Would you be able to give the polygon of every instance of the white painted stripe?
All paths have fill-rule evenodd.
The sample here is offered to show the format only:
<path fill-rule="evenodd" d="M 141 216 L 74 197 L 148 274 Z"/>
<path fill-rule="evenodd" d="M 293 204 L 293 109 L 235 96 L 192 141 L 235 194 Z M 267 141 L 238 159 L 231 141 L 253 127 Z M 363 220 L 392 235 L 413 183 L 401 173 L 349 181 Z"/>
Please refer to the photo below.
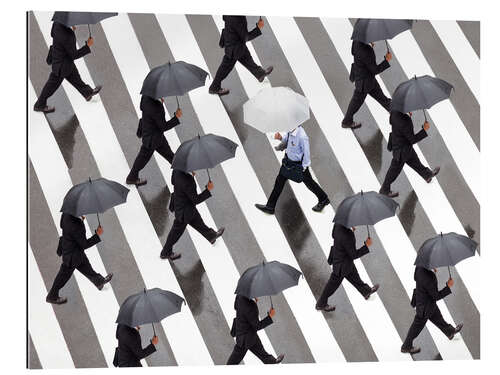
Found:
<path fill-rule="evenodd" d="M 30 119 L 28 128 L 30 141 L 29 146 L 29 154 L 51 213 L 54 224 L 59 234 L 63 234 L 59 225 L 61 215 L 59 211 L 66 193 L 73 185 L 65 164 L 58 147 L 43 114 L 30 111 Z M 78 271 L 74 275 L 85 302 L 90 318 L 95 330 L 108 366 L 112 366 L 112 362 L 116 345 L 114 321 L 118 313 L 119 308 L 110 283 L 100 291 Z M 94 246 L 84 251 L 96 272 L 106 275 L 107 273 L 96 246 Z M 36 100 L 36 95 L 30 81 L 29 87 L 30 107 Z M 87 232 L 92 232 L 85 221 Z"/>
<path fill-rule="evenodd" d="M 438 233 L 454 232 L 467 235 L 464 228 L 458 219 L 451 205 L 443 191 L 437 179 L 428 184 L 416 173 L 405 164 L 404 171 L 418 197 L 433 226 L 434 230 Z M 352 32 L 352 24 L 346 19 L 323 18 L 322 22 L 328 34 L 347 69 L 349 69 L 352 59 L 350 41 L 350 36 Z M 479 284 L 480 280 L 479 267 L 479 255 L 465 261 L 456 266 L 475 304 L 479 308 L 480 289 Z M 373 98 L 368 97 L 366 103 L 370 111 L 374 117 L 386 141 L 392 129 L 388 120 L 388 113 Z M 414 147 L 417 154 L 424 165 L 429 165 L 417 143 Z M 384 92 L 389 91 L 378 75 L 377 79 Z"/>
<path fill-rule="evenodd" d="M 300 269 L 275 217 L 263 214 L 254 207 L 254 203 L 266 201 L 266 197 L 243 149 L 236 151 L 236 157 L 222 164 L 223 169 L 232 189 L 261 249 L 268 260 L 277 260 L 288 264 Z M 306 283 L 300 280 L 298 286 L 286 290 L 284 294 L 290 306 L 316 361 L 321 362 L 341 361 L 345 359 L 331 331 L 324 318 L 314 308 L 316 301 L 311 291 Z M 181 15 L 157 15 L 160 26 L 176 60 L 184 60 L 199 66 L 208 71 L 208 68 L 199 49 L 185 16 Z M 224 136 L 233 140 L 239 140 L 233 126 L 218 97 L 207 95 L 206 88 L 192 91 L 189 95 L 203 127 L 205 131 Z"/>
<path fill-rule="evenodd" d="M 139 268 L 147 288 L 158 287 L 169 290 L 182 296 L 182 291 L 171 268 L 158 258 L 162 247 L 148 215 L 136 189 L 131 189 L 128 195 L 127 203 L 114 208 Z M 117 181 L 124 181 L 129 171 L 129 167 L 115 135 L 104 107 L 100 101 L 86 102 L 84 98 L 65 81 L 63 86 L 81 126 L 101 174 L 109 179 Z M 163 328 L 168 338 L 178 364 L 183 365 L 205 365 L 213 363 L 207 348 L 189 308 L 184 307 L 181 313 L 175 314 L 162 321 Z M 50 32 L 51 13 L 34 12 L 47 44 L 51 43 Z M 83 81 L 93 86 L 93 81 L 83 59 L 75 61 Z"/>
<path fill-rule="evenodd" d="M 148 64 L 130 21 L 126 14 L 121 14 L 113 18 L 113 22 L 103 22 L 102 26 L 111 49 L 128 91 L 135 107 L 136 113 L 140 116 L 140 90 L 142 86 L 142 81 L 149 71 Z M 223 239 L 219 239 L 213 246 L 196 231 L 188 226 L 188 231 L 203 264 L 205 270 L 216 295 L 227 322 L 231 327 L 234 316 L 234 290 L 239 278 L 239 274 Z M 155 154 L 155 156 L 168 187 L 172 191 L 170 164 L 162 157 Z M 205 202 L 197 206 L 206 224 L 215 229 L 215 224 Z M 176 150 L 181 142 L 174 130 L 165 133 L 172 149 Z M 269 350 L 273 350 L 265 331 L 261 331 L 260 335 L 264 345 Z M 259 359 L 252 353 L 245 357 L 245 363 L 262 363 Z M 182 124 L 178 126 L 187 126 Z"/>
<path fill-rule="evenodd" d="M 456 65 L 473 94 L 479 103 L 480 100 L 480 60 L 456 21 L 452 20 L 431 20 L 430 22 Z"/>
<path fill-rule="evenodd" d="M 28 274 L 29 284 L 29 312 L 28 329 L 30 334 L 40 362 L 43 369 L 52 368 L 74 368 L 74 364 L 60 327 L 54 312 L 52 306 L 45 301 L 47 290 L 38 267 L 30 245 L 28 242 L 28 258 L 29 270 Z"/>
<path fill-rule="evenodd" d="M 284 17 L 267 17 L 268 22 L 271 26 L 278 41 L 304 93 L 310 102 L 310 106 L 318 123 L 326 137 L 353 190 L 378 191 L 380 186 L 360 146 L 351 132 L 341 128 L 340 125 L 343 115 L 298 27 L 292 18 Z M 411 295 L 414 285 L 413 276 L 415 252 L 398 219 L 394 217 L 378 223 L 375 227 L 383 245 L 408 294 Z M 439 336 L 434 333 L 433 337 L 437 346 L 444 358 L 472 358 L 463 341 L 450 342 L 441 332 Z M 449 318 L 449 313 L 443 304 L 442 309 L 443 315 Z"/>
<path fill-rule="evenodd" d="M 400 338 L 392 322 L 383 305 L 376 295 L 371 297 L 368 303 L 350 283 L 346 281 L 343 285 L 359 320 L 377 357 L 380 361 L 397 360 L 407 360 L 411 361 L 411 357 L 400 352 Z M 316 213 L 311 209 L 317 202 L 316 196 L 303 184 L 289 183 L 306 217 L 326 257 L 330 254 L 332 219 L 335 214 L 331 205 L 326 206 L 322 213 Z M 269 82 L 263 85 L 259 83 L 247 69 L 237 64 L 236 69 L 249 99 L 257 94 L 263 86 L 271 86 Z M 369 284 L 373 285 L 361 261 L 356 261 L 358 271 L 362 279 Z M 271 140 L 273 135 L 268 133 L 268 139 L 278 161 L 281 162 L 284 153 L 275 150 Z M 220 30 L 225 26 L 221 16 L 213 16 L 214 20 Z M 249 42 L 248 46 L 256 63 L 262 65 L 252 46 Z M 314 173 L 311 167 L 309 169 L 315 179 Z"/>

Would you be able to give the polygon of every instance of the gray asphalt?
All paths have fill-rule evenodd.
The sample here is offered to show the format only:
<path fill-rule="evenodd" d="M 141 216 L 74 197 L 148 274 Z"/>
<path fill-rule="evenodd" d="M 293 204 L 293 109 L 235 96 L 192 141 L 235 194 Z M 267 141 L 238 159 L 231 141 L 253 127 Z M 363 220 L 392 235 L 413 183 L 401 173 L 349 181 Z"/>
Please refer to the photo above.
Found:
<path fill-rule="evenodd" d="M 480 57 L 480 21 L 457 21 L 459 25 L 475 52 Z"/>
<path fill-rule="evenodd" d="M 28 334 L 28 368 L 31 369 L 42 369 L 42 365 L 41 364 L 35 348 L 33 344 L 32 339 L 30 334 Z"/>

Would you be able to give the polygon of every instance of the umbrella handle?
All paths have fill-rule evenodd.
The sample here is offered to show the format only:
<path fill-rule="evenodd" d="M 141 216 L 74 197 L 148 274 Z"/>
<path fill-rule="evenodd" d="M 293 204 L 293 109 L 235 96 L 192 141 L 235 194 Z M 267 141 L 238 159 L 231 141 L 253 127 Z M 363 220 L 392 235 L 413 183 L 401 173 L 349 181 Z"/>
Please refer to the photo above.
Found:
<path fill-rule="evenodd" d="M 206 169 L 208 176 L 209 182 L 211 182 L 211 177 L 210 176 L 209 169 Z"/>
<path fill-rule="evenodd" d="M 425 109 L 423 109 L 424 119 L 426 123 L 427 121 L 427 119 Z"/>
<path fill-rule="evenodd" d="M 156 334 L 153 322 L 150 324 L 152 324 L 154 336 L 156 336 Z"/>
<path fill-rule="evenodd" d="M 369 227 L 367 224 L 366 226 L 368 234 L 368 238 L 370 238 L 370 234 Z"/>
<path fill-rule="evenodd" d="M 271 309 L 273 309 L 273 305 L 272 298 L 273 297 L 269 296 L 271 304 Z"/>
<path fill-rule="evenodd" d="M 176 97 L 177 105 L 177 109 L 180 109 L 179 101 L 177 95 Z"/>
<path fill-rule="evenodd" d="M 449 279 L 451 279 L 451 275 L 450 268 L 448 265 L 449 277 Z"/>
<path fill-rule="evenodd" d="M 387 40 L 385 40 L 387 51 L 387 53 L 390 53 L 389 46 Z"/>
<path fill-rule="evenodd" d="M 99 213 L 97 211 L 96 215 L 97 213 L 98 225 L 99 227 L 100 225 Z"/>
<path fill-rule="evenodd" d="M 89 38 L 93 37 L 91 35 L 90 24 L 88 24 L 89 36 Z"/>

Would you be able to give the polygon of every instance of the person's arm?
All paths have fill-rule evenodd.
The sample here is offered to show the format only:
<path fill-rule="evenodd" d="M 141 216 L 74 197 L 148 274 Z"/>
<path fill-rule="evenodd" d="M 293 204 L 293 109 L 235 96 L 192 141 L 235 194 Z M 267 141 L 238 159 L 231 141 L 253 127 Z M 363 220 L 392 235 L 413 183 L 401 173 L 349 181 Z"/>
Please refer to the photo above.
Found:
<path fill-rule="evenodd" d="M 266 318 L 259 320 L 257 307 L 255 305 L 255 309 L 252 309 L 252 311 L 247 311 L 245 315 L 248 322 L 255 331 L 257 331 L 263 329 L 273 323 L 273 321 L 269 314 L 266 315 Z"/>
<path fill-rule="evenodd" d="M 309 141 L 307 135 L 303 134 L 305 135 L 301 138 L 302 143 L 303 153 L 302 168 L 303 166 L 304 170 L 309 167 L 311 163 L 310 156 L 310 150 Z"/>
<path fill-rule="evenodd" d="M 443 298 L 452 293 L 450 288 L 446 285 L 443 289 L 439 290 L 438 291 L 437 284 L 435 284 L 429 280 L 430 281 L 426 281 L 424 286 L 427 293 L 432 299 L 432 300 L 437 301 Z"/>
<path fill-rule="evenodd" d="M 412 145 L 415 144 L 423 139 L 427 137 L 427 132 L 422 128 L 416 135 L 414 132 L 413 128 L 413 124 L 411 120 L 411 119 L 406 118 L 405 123 L 402 128 L 402 132 L 405 137 Z"/>
<path fill-rule="evenodd" d="M 156 351 L 156 347 L 151 343 L 145 348 L 142 348 L 140 340 L 134 340 L 132 344 L 128 346 L 136 358 L 140 360 L 148 356 Z"/>
<path fill-rule="evenodd" d="M 254 39 L 262 34 L 261 30 L 257 25 L 254 29 L 249 32 L 247 32 L 247 41 L 250 41 Z"/>
<path fill-rule="evenodd" d="M 90 53 L 91 53 L 90 47 L 89 47 L 86 42 L 85 45 L 79 49 L 76 48 L 76 42 L 72 40 L 68 39 L 65 39 L 62 44 L 63 44 L 66 54 L 73 60 L 79 59 L 80 58 Z"/>
<path fill-rule="evenodd" d="M 158 112 L 153 115 L 153 118 L 156 125 L 159 129 L 163 132 L 167 131 L 181 123 L 175 114 L 169 121 L 166 121 L 164 116 L 162 113 Z"/>
<path fill-rule="evenodd" d="M 375 75 L 379 74 L 385 70 L 390 67 L 390 65 L 388 61 L 384 57 L 383 61 L 379 64 L 377 66 L 375 59 L 375 55 L 373 51 L 373 54 L 368 55 L 363 59 L 366 67 L 370 72 L 371 74 L 375 76 Z"/>
<path fill-rule="evenodd" d="M 356 250 L 355 238 L 353 234 L 352 236 L 347 236 L 347 237 L 344 243 L 346 252 L 351 259 L 354 260 L 361 257 L 366 254 L 370 252 L 366 244 L 364 245 L 360 248 Z"/>
<path fill-rule="evenodd" d="M 205 189 L 202 193 L 198 194 L 197 193 L 196 188 L 196 184 L 194 183 L 188 183 L 187 186 L 188 184 L 186 191 L 185 190 L 186 195 L 191 202 L 195 205 L 197 205 L 201 203 L 211 197 L 211 195 L 210 191 L 206 188 Z"/>
<path fill-rule="evenodd" d="M 72 237 L 78 245 L 82 250 L 85 250 L 95 245 L 101 241 L 99 235 L 96 233 L 91 237 L 87 239 L 84 227 L 83 228 L 73 233 L 72 232 Z"/>

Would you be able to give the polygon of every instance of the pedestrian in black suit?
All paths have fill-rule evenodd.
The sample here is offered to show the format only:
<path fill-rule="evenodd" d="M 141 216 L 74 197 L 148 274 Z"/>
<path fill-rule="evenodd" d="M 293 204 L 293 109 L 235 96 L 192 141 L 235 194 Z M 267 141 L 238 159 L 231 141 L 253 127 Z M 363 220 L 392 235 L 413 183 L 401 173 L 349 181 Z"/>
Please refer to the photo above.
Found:
<path fill-rule="evenodd" d="M 172 173 L 171 181 L 174 187 L 169 206 L 170 211 L 175 213 L 175 217 L 174 222 L 160 255 L 161 259 L 167 259 L 174 260 L 180 258 L 181 255 L 173 252 L 173 246 L 180 238 L 188 225 L 193 227 L 211 243 L 214 244 L 217 238 L 221 236 L 224 231 L 223 227 L 216 231 L 206 225 L 196 207 L 196 206 L 212 196 L 210 192 L 213 188 L 213 182 L 209 181 L 205 189 L 201 194 L 197 194 L 196 185 L 194 178 L 195 172 L 189 173 L 174 169 Z"/>
<path fill-rule="evenodd" d="M 454 282 L 452 278 L 447 281 L 447 285 L 442 289 L 438 290 L 437 278 L 435 274 L 436 270 L 434 272 L 422 267 L 416 267 L 414 275 L 414 279 L 416 282 L 416 288 L 413 295 L 411 303 L 416 309 L 416 314 L 413 322 L 409 329 L 407 336 L 401 348 L 401 352 L 406 353 L 414 354 L 419 352 L 421 348 L 413 347 L 413 341 L 419 334 L 425 326 L 428 319 L 436 326 L 451 340 L 462 328 L 464 324 L 459 324 L 455 327 L 447 323 L 444 319 L 436 302 L 450 294 Z"/>
<path fill-rule="evenodd" d="M 437 167 L 432 170 L 422 165 L 413 147 L 414 144 L 427 137 L 427 131 L 430 126 L 428 122 L 425 122 L 420 131 L 415 135 L 413 125 L 410 115 L 405 114 L 397 111 L 390 111 L 390 123 L 392 127 L 392 132 L 390 136 L 388 147 L 393 154 L 393 158 L 383 183 L 379 192 L 390 197 L 397 197 L 399 193 L 390 191 L 391 185 L 401 173 L 405 163 L 413 169 L 429 184 L 433 177 L 439 173 L 440 167 Z"/>
<path fill-rule="evenodd" d="M 101 90 L 101 85 L 93 89 L 83 82 L 74 61 L 92 52 L 89 47 L 93 45 L 93 40 L 90 36 L 85 45 L 79 49 L 76 48 L 76 37 L 74 32 L 75 27 L 70 28 L 58 22 L 53 22 L 51 33 L 53 39 L 53 43 L 46 62 L 52 65 L 52 70 L 46 83 L 37 101 L 34 106 L 34 110 L 46 113 L 54 112 L 55 108 L 47 106 L 47 99 L 52 96 L 65 79 L 74 86 L 87 101 L 91 101 L 89 100 Z"/>
<path fill-rule="evenodd" d="M 46 298 L 47 302 L 55 304 L 64 304 L 68 299 L 59 297 L 59 291 L 67 282 L 71 277 L 75 269 L 76 269 L 85 276 L 100 290 L 111 280 L 113 274 L 111 273 L 104 277 L 100 274 L 94 271 L 84 251 L 100 242 L 100 236 L 103 232 L 102 227 L 98 227 L 94 235 L 88 239 L 86 237 L 86 231 L 83 221 L 86 217 L 79 218 L 63 212 L 60 222 L 60 226 L 62 229 L 62 236 L 59 243 L 58 250 L 58 255 L 62 256 L 62 263 L 59 271 Z"/>
<path fill-rule="evenodd" d="M 258 307 L 256 303 L 257 298 L 253 300 L 241 295 L 237 295 L 235 299 L 234 307 L 236 311 L 236 317 L 233 321 L 233 325 L 231 329 L 231 335 L 236 338 L 236 343 L 232 352 L 228 360 L 227 365 L 235 365 L 240 363 L 243 359 L 248 349 L 261 360 L 264 364 L 276 364 L 281 362 L 284 357 L 283 353 L 276 358 L 272 355 L 266 352 L 256 331 L 263 329 L 273 323 L 272 318 L 276 312 L 272 308 L 264 319 L 259 320 Z"/>
<path fill-rule="evenodd" d="M 273 66 L 264 69 L 255 63 L 245 43 L 261 35 L 261 30 L 264 25 L 264 21 L 260 19 L 255 28 L 249 33 L 247 23 L 246 16 L 234 16 L 224 15 L 225 26 L 221 34 L 219 45 L 225 48 L 225 53 L 222 61 L 217 71 L 213 81 L 209 88 L 209 93 L 212 94 L 224 95 L 229 93 L 229 90 L 221 88 L 221 83 L 231 71 L 238 60 L 244 66 L 262 83 L 264 77 L 272 72 Z"/>
<path fill-rule="evenodd" d="M 372 287 L 362 281 L 354 264 L 354 260 L 370 252 L 368 248 L 373 243 L 369 236 L 361 248 L 356 250 L 356 242 L 353 230 L 347 228 L 342 225 L 335 223 L 332 232 L 334 243 L 331 248 L 328 260 L 328 264 L 332 265 L 332 273 L 316 305 L 317 310 L 331 311 L 335 310 L 335 306 L 328 305 L 328 299 L 337 289 L 345 278 L 367 299 L 378 290 L 379 286 L 377 283 Z"/>
<path fill-rule="evenodd" d="M 146 184 L 148 180 L 139 178 L 139 173 L 147 164 L 155 151 L 162 155 L 171 165 L 174 154 L 169 145 L 163 133 L 169 130 L 180 124 L 179 119 L 182 115 L 181 108 L 177 109 L 174 116 L 167 122 L 165 118 L 165 110 L 163 104 L 163 99 L 157 100 L 143 94 L 141 99 L 140 108 L 142 112 L 142 117 L 140 122 L 138 135 L 142 137 L 142 145 L 129 174 L 126 179 L 126 184 L 134 184 L 138 186 Z"/>
<path fill-rule="evenodd" d="M 118 340 L 118 348 L 115 357 L 116 363 L 116 367 L 142 367 L 140 360 L 150 355 L 156 351 L 156 346 L 158 342 L 158 337 L 154 336 L 150 341 L 150 343 L 146 348 L 142 348 L 141 337 L 139 331 L 140 327 L 133 328 L 123 324 L 118 324 L 116 332 L 116 337 Z"/>
<path fill-rule="evenodd" d="M 376 100 L 388 111 L 392 99 L 385 96 L 376 79 L 375 76 L 390 67 L 389 62 L 392 58 L 392 54 L 388 51 L 383 61 L 379 64 L 376 63 L 375 53 L 373 49 L 373 42 L 369 45 L 358 41 L 353 41 L 352 45 L 351 52 L 354 57 L 354 63 L 351 65 L 350 80 L 355 83 L 355 89 L 344 118 L 342 121 L 342 127 L 354 129 L 360 127 L 361 123 L 354 122 L 353 117 L 365 100 L 367 95 L 371 96 Z"/>

